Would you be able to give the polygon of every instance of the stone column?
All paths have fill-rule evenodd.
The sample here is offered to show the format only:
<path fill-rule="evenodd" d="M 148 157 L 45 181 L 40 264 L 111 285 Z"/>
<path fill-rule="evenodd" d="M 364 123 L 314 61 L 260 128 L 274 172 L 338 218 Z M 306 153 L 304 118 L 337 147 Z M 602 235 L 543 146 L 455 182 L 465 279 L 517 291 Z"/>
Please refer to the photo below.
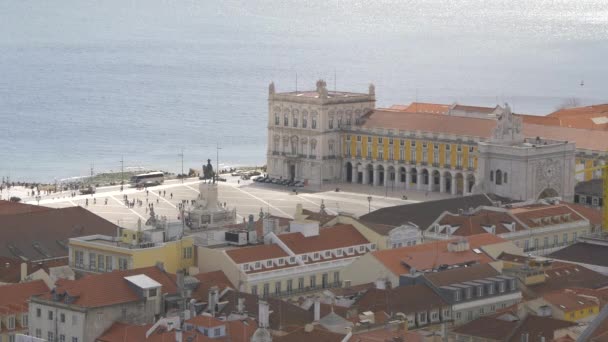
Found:
<path fill-rule="evenodd" d="M 374 167 L 373 168 L 373 185 L 375 186 L 379 184 L 379 171 L 377 166 L 376 166 Z"/>
<path fill-rule="evenodd" d="M 408 189 L 409 191 L 411 184 L 411 171 L 408 169 L 406 169 L 405 187 L 407 191 Z"/>
<path fill-rule="evenodd" d="M 457 193 L 457 180 L 455 174 L 452 174 L 451 187 L 451 193 L 452 195 L 456 195 Z"/>
<path fill-rule="evenodd" d="M 445 193 L 446 191 L 446 178 L 444 174 L 440 174 L 440 193 Z"/>
<path fill-rule="evenodd" d="M 390 172 L 388 170 L 387 165 L 384 165 L 384 179 L 383 177 L 384 184 L 383 184 L 386 188 L 389 185 L 390 181 Z"/>
<path fill-rule="evenodd" d="M 417 172 L 417 190 L 419 190 L 419 191 L 423 189 L 423 176 L 422 169 L 418 169 Z"/>
<path fill-rule="evenodd" d="M 367 166 L 365 166 L 363 167 L 362 178 L 362 183 L 364 184 L 368 184 L 369 180 L 368 177 L 368 173 Z"/>

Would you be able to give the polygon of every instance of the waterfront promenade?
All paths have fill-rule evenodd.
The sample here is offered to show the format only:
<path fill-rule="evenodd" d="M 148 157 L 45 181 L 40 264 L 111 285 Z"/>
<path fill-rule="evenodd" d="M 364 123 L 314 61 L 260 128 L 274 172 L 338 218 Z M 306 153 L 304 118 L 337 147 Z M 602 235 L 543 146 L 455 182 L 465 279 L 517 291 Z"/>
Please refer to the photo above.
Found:
<path fill-rule="evenodd" d="M 238 177 L 228 177 L 227 182 L 219 182 L 219 200 L 223 205 L 224 201 L 229 208 L 236 208 L 238 221 L 251 214 L 257 218 L 261 209 L 277 216 L 292 217 L 296 204 L 301 203 L 304 208 L 314 211 L 318 211 L 323 200 L 327 213 L 348 212 L 358 216 L 379 208 L 396 205 L 449 197 L 442 194 L 411 191 L 405 192 L 401 189 L 386 189 L 364 185 L 341 184 L 337 185 L 328 185 L 320 189 L 298 188 L 298 194 L 293 193 L 292 188 L 269 184 L 260 184 L 250 181 L 238 181 Z M 40 205 L 55 207 L 81 206 L 123 227 L 135 228 L 139 219 L 145 222 L 148 217 L 147 203 L 153 203 L 156 214 L 167 217 L 169 222 L 179 222 L 178 204 L 184 200 L 188 202 L 198 197 L 198 185 L 201 181 L 195 178 L 183 180 L 170 180 L 161 185 L 148 188 L 149 192 L 128 187 L 121 191 L 119 186 L 99 187 L 95 195 L 81 195 L 71 198 L 68 192 L 41 197 Z M 126 207 L 123 198 L 125 194 L 130 201 L 142 201 L 143 205 L 130 208 Z M 30 204 L 39 204 L 36 199 L 30 197 L 23 200 Z M 336 192 L 335 187 L 340 187 L 340 191 Z M 407 200 L 401 198 L 405 193 Z M 373 199 L 368 202 L 369 195 Z"/>

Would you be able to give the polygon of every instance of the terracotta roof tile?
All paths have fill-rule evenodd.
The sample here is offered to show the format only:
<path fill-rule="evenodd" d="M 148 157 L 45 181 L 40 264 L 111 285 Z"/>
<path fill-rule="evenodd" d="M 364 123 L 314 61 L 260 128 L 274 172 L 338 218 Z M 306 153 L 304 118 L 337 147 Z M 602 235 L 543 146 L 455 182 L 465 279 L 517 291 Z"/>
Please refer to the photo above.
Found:
<path fill-rule="evenodd" d="M 552 219 L 549 223 L 540 222 L 542 223 L 536 223 L 535 220 L 546 218 L 551 218 L 554 216 L 559 216 L 569 214 L 570 216 L 569 221 L 580 221 L 585 219 L 583 217 L 566 205 L 530 205 L 532 206 L 520 207 L 509 210 L 512 214 L 529 227 L 537 227 L 556 224 L 562 221 L 555 223 Z"/>
<path fill-rule="evenodd" d="M 41 280 L 36 280 L 34 281 L 16 284 L 2 285 L 0 287 L 0 308 L 5 307 L 5 311 L 11 308 L 10 310 L 14 310 L 16 305 L 19 308 L 24 308 L 27 312 L 27 302 L 31 296 L 43 294 L 49 291 L 48 286 Z"/>
<path fill-rule="evenodd" d="M 0 256 L 0 282 L 9 283 L 17 283 L 21 281 L 21 266 L 22 260 L 17 258 L 12 258 Z M 68 265 L 69 261 L 67 256 L 63 258 L 33 262 L 26 262 L 28 275 L 33 273 L 41 269 L 48 273 L 50 268 Z"/>
<path fill-rule="evenodd" d="M 514 231 L 519 231 L 524 229 L 524 227 L 508 213 L 489 210 L 479 210 L 472 214 L 461 215 L 457 215 L 449 213 L 445 214 L 438 223 L 441 225 L 448 225 L 459 228 L 451 233 L 451 235 L 460 236 L 471 236 L 471 235 L 487 233 L 484 227 L 489 228 L 493 226 L 495 229 L 495 234 L 509 233 L 511 230 L 505 227 L 505 223 L 509 225 L 514 224 Z M 446 234 L 445 229 L 442 229 L 439 233 Z"/>
<path fill-rule="evenodd" d="M 274 338 L 273 339 L 274 342 L 308 342 L 312 341 L 319 342 L 342 342 L 346 334 L 340 334 L 327 331 L 322 329 L 316 326 L 312 331 L 308 332 L 303 328 L 300 328 L 286 335 Z"/>
<path fill-rule="evenodd" d="M 31 205 L 23 203 L 0 200 L 0 216 L 8 215 L 25 214 L 36 212 L 47 211 L 54 209 L 42 206 Z"/>
<path fill-rule="evenodd" d="M 546 293 L 560 289 L 576 287 L 581 288 L 587 288 L 596 289 L 608 285 L 608 277 L 585 267 L 579 265 L 564 263 L 558 263 L 554 262 L 551 269 L 545 270 L 546 278 L 544 282 L 536 285 L 527 286 L 528 291 L 532 293 L 528 295 L 541 296 Z"/>
<path fill-rule="evenodd" d="M 458 116 L 436 115 L 430 115 L 423 113 L 409 113 L 401 111 L 378 109 L 366 114 L 360 127 L 366 129 L 381 128 L 408 131 L 418 131 L 449 134 L 487 139 L 491 136 L 496 124 L 495 120 Z M 524 136 L 531 138 L 539 137 L 551 140 L 563 140 L 575 142 L 577 148 L 598 151 L 608 151 L 608 140 L 604 131 L 526 123 L 524 121 L 523 130 Z"/>
<path fill-rule="evenodd" d="M 457 240 L 435 241 L 418 245 L 372 252 L 373 256 L 395 275 L 408 274 L 410 267 L 414 267 L 418 270 L 425 270 L 438 267 L 443 264 L 450 265 L 454 265 L 468 263 L 488 263 L 494 260 L 484 253 L 478 254 L 472 250 L 487 245 L 505 242 L 506 240 L 495 235 L 487 233 L 483 234 L 473 235 L 467 238 L 470 248 L 469 250 L 461 252 L 448 252 L 447 246 L 449 242 Z M 406 267 L 404 263 L 410 266 Z"/>
<path fill-rule="evenodd" d="M 172 294 L 176 293 L 177 289 L 174 277 L 154 266 L 150 267 L 121 271 L 116 271 L 100 274 L 88 275 L 82 278 L 75 280 L 61 280 L 57 281 L 55 291 L 60 294 L 65 294 L 76 297 L 72 304 L 83 307 L 99 307 L 142 300 L 130 284 L 124 277 L 143 274 L 153 279 L 162 285 L 162 292 Z M 46 293 L 41 297 L 48 300 L 52 300 L 53 296 L 51 293 Z"/>
<path fill-rule="evenodd" d="M 276 244 L 269 244 L 267 245 L 261 245 L 249 247 L 238 248 L 227 250 L 226 253 L 234 262 L 238 264 L 252 262 L 262 260 L 284 257 L 289 255 L 284 251 Z"/>
<path fill-rule="evenodd" d="M 500 274 L 498 271 L 488 264 L 481 264 L 479 265 L 474 265 L 470 267 L 451 269 L 439 272 L 429 273 L 425 274 L 425 278 L 436 287 L 447 286 L 451 284 L 460 283 L 487 278 L 494 277 Z"/>
<path fill-rule="evenodd" d="M 549 292 L 543 295 L 544 299 L 555 306 L 560 308 L 565 311 L 578 310 L 584 309 L 596 306 L 599 306 L 599 300 L 594 300 L 586 296 L 579 295 L 573 291 L 566 289 Z"/>
<path fill-rule="evenodd" d="M 296 254 L 300 254 L 346 247 L 368 244 L 369 242 L 358 230 L 351 225 L 345 224 L 341 224 L 331 227 L 320 229 L 319 235 L 307 237 L 300 233 L 292 233 L 279 235 L 278 238 L 284 243 Z"/>

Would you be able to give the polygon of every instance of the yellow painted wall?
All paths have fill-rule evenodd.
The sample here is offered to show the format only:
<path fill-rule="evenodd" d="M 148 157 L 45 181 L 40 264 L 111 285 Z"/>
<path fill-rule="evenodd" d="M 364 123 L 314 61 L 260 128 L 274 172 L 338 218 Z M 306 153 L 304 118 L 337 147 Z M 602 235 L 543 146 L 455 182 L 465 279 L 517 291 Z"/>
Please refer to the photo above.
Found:
<path fill-rule="evenodd" d="M 418 163 L 422 162 L 422 158 L 423 142 L 419 140 L 417 140 L 416 143 L 416 159 L 417 163 Z"/>
<path fill-rule="evenodd" d="M 456 166 L 457 154 L 457 144 L 451 144 L 451 153 L 450 158 L 451 156 L 450 164 L 452 167 Z"/>
<path fill-rule="evenodd" d="M 586 171 L 584 172 L 585 178 L 583 179 L 587 180 L 591 180 L 593 177 L 593 171 Z M 586 159 L 585 162 L 585 168 L 592 168 L 593 166 L 593 160 L 591 159 Z"/>
<path fill-rule="evenodd" d="M 443 166 L 445 163 L 445 143 L 441 143 L 439 149 L 439 160 L 440 166 Z"/>
<path fill-rule="evenodd" d="M 568 321 L 575 322 L 584 319 L 589 316 L 596 315 L 598 314 L 599 310 L 599 306 L 594 306 L 592 307 L 583 309 L 564 312 L 564 319 Z M 589 312 L 589 309 L 591 309 L 591 312 Z"/>

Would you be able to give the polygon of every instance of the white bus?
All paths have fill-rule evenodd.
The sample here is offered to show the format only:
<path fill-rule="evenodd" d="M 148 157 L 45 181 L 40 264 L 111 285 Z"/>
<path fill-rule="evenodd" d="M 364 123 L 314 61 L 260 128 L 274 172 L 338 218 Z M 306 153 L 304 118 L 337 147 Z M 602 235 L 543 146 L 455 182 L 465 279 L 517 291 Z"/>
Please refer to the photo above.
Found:
<path fill-rule="evenodd" d="M 132 177 L 130 182 L 132 186 L 136 187 L 141 186 L 149 186 L 158 185 L 164 182 L 164 172 L 150 172 L 148 173 L 136 175 Z"/>

